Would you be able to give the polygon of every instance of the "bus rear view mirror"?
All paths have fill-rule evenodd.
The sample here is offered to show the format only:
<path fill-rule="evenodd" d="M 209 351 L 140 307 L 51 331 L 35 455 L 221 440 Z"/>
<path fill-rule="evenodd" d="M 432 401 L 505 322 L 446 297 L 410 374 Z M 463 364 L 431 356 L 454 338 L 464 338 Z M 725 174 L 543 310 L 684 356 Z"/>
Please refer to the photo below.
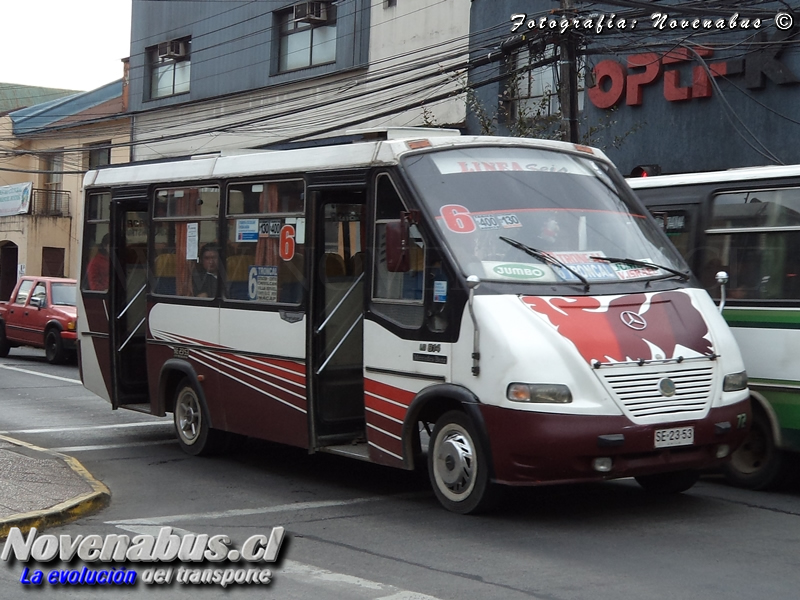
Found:
<path fill-rule="evenodd" d="M 386 245 L 386 254 L 387 270 L 390 272 L 406 272 L 410 271 L 409 232 L 408 220 L 404 218 L 397 221 L 386 223 L 385 229 Z"/>

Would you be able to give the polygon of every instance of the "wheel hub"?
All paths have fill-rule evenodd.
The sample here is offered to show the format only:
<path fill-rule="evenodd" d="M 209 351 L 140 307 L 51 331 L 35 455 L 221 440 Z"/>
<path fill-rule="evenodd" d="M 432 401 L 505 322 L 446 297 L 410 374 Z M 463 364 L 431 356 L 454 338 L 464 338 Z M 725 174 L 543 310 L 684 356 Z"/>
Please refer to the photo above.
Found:
<path fill-rule="evenodd" d="M 449 433 L 441 444 L 437 458 L 439 465 L 439 474 L 444 484 L 455 493 L 467 488 L 472 478 L 473 460 L 473 451 L 467 439 L 461 433 Z"/>
<path fill-rule="evenodd" d="M 199 412 L 193 404 L 191 399 L 184 399 L 179 406 L 179 426 L 181 434 L 185 441 L 190 444 L 195 441 L 199 430 L 199 423 L 200 417 Z"/>

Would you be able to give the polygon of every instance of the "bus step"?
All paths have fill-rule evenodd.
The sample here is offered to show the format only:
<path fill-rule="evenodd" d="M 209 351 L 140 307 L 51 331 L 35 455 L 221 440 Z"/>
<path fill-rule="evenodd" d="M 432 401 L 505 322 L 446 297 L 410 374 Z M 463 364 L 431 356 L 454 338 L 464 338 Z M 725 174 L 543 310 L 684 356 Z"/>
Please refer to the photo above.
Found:
<path fill-rule="evenodd" d="M 319 451 L 348 457 L 366 461 L 370 461 L 369 452 L 369 448 L 367 444 L 351 445 L 353 444 L 344 444 L 342 445 L 328 446 L 320 448 Z"/>
<path fill-rule="evenodd" d="M 151 409 L 151 403 L 136 403 L 134 404 L 122 404 L 118 407 L 125 409 L 147 414 L 152 414 Z"/>

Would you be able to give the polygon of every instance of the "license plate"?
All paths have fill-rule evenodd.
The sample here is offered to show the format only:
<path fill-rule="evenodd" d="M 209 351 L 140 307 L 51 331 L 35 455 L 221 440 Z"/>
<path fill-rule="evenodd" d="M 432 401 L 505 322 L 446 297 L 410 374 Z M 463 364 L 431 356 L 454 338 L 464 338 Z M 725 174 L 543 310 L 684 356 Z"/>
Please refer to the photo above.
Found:
<path fill-rule="evenodd" d="M 654 444 L 655 448 L 693 445 L 694 441 L 694 426 L 684 427 L 665 429 L 655 431 Z"/>

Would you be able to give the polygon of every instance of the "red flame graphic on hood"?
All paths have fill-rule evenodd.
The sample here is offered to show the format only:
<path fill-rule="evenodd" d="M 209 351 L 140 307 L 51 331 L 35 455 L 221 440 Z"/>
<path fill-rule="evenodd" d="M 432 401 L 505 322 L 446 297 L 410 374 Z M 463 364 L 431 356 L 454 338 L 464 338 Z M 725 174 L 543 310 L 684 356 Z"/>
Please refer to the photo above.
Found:
<path fill-rule="evenodd" d="M 602 362 L 665 358 L 676 358 L 676 347 L 681 346 L 702 354 L 712 353 L 712 344 L 707 338 L 708 328 L 702 314 L 692 305 L 690 297 L 684 292 L 663 292 L 650 295 L 649 306 L 642 310 L 649 297 L 645 294 L 635 294 L 614 299 L 605 308 L 597 297 L 568 297 L 546 298 L 530 296 L 521 299 L 535 311 L 544 316 L 562 335 L 571 341 L 589 364 L 596 360 Z M 646 321 L 646 327 L 640 330 L 633 329 L 624 323 L 621 317 L 626 310 L 638 314 Z M 654 356 L 654 346 L 664 352 L 664 356 Z"/>

